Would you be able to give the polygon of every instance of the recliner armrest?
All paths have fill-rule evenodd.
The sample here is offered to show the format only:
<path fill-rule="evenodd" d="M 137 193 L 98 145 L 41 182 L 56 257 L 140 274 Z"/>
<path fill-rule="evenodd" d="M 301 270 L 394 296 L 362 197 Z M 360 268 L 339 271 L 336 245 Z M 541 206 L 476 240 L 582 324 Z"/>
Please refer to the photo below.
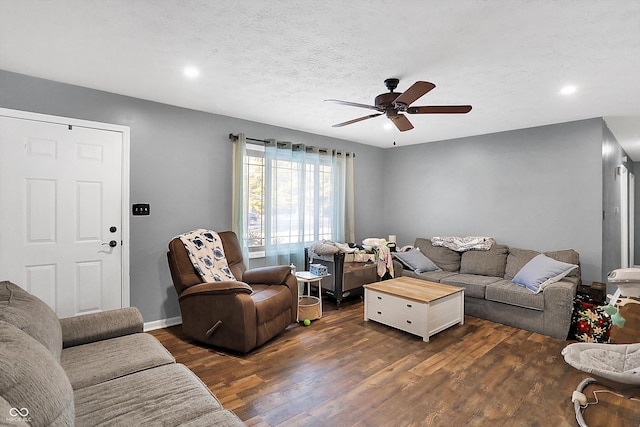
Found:
<path fill-rule="evenodd" d="M 265 267 L 260 267 L 245 271 L 242 278 L 243 281 L 249 284 L 281 285 L 285 285 L 287 278 L 291 273 L 291 268 L 288 266 L 269 266 Z"/>
<path fill-rule="evenodd" d="M 179 300 L 183 300 L 185 298 L 201 295 L 223 295 L 243 293 L 250 294 L 253 292 L 252 288 L 246 283 L 235 281 L 224 281 L 220 282 L 215 282 L 203 283 L 189 287 L 179 295 Z"/>

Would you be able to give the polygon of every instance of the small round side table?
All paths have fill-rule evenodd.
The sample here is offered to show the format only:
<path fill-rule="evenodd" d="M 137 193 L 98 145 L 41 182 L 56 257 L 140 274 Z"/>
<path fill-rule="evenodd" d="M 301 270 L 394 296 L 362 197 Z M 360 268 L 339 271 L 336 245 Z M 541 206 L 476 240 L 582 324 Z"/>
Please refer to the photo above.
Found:
<path fill-rule="evenodd" d="M 322 317 L 322 288 L 321 283 L 322 279 L 330 275 L 325 275 L 321 276 L 313 274 L 308 271 L 300 271 L 295 274 L 297 280 L 299 284 L 302 283 L 302 294 L 299 296 L 298 301 L 297 320 L 298 322 L 305 319 L 314 320 L 318 319 Z M 318 292 L 318 296 L 311 295 L 311 284 L 317 281 Z M 307 288 L 305 293 L 305 283 Z M 301 317 L 301 310 L 303 315 Z"/>

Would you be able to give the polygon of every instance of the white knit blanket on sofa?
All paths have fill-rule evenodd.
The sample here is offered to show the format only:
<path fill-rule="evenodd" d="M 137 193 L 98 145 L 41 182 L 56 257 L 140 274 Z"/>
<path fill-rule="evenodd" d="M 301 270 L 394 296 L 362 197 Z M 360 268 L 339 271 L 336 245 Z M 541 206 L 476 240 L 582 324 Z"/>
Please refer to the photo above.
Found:
<path fill-rule="evenodd" d="M 194 267 L 205 283 L 237 280 L 230 271 L 226 258 L 220 237 L 216 232 L 204 229 L 198 229 L 176 236 L 182 241 Z"/>
<path fill-rule="evenodd" d="M 433 246 L 442 246 L 460 252 L 471 250 L 489 250 L 494 243 L 495 245 L 495 240 L 489 237 L 473 236 L 460 237 L 458 236 L 445 236 L 443 237 L 433 237 L 431 240 Z"/>

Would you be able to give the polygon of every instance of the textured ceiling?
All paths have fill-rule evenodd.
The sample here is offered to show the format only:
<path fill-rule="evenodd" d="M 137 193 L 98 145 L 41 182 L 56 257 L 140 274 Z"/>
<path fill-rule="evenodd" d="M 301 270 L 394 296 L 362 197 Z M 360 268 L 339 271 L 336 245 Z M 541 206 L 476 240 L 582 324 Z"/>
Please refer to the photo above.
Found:
<path fill-rule="evenodd" d="M 560 1 L 490 0 L 423 1 L 341 0 L 305 1 L 83 0 L 0 0 L 0 69 L 141 98 L 384 147 L 434 141 L 603 116 L 640 116 L 640 2 L 635 0 L 564 0 Z M 375 96 L 386 91 L 383 80 L 390 77 L 400 78 L 399 92 L 418 80 L 432 81 L 437 87 L 413 105 L 473 104 L 473 109 L 468 115 L 410 115 L 415 129 L 402 133 L 382 128 L 388 119 L 381 117 L 334 129 L 330 125 L 370 114 L 368 110 L 322 102 L 329 97 L 372 105 Z M 202 74 L 192 81 L 183 76 L 184 66 L 197 66 Z M 579 90 L 571 98 L 559 95 L 561 86 L 574 83 Z M 633 141 L 622 141 L 628 150 Z"/>

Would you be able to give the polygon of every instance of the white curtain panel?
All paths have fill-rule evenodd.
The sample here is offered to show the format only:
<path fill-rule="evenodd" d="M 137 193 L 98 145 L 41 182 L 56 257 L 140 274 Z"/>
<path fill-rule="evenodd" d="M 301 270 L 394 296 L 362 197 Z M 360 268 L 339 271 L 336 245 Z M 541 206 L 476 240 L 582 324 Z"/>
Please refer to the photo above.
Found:
<path fill-rule="evenodd" d="M 265 211 L 267 218 L 265 225 L 265 253 L 268 265 L 287 265 L 293 263 L 300 269 L 304 266 L 304 247 L 315 241 L 324 239 L 343 241 L 353 234 L 353 219 L 347 224 L 347 206 L 351 206 L 349 215 L 353 218 L 353 154 L 285 142 L 270 140 L 265 145 Z M 350 182 L 352 189 L 347 189 Z M 345 229 L 348 224 L 351 230 Z"/>
<path fill-rule="evenodd" d="M 333 149 L 332 156 L 332 161 L 334 182 L 333 185 L 334 192 L 333 211 L 334 225 L 332 236 L 332 240 L 339 242 L 355 242 L 355 220 L 354 205 L 353 154 L 339 151 Z"/>
<path fill-rule="evenodd" d="M 234 141 L 233 158 L 232 219 L 232 229 L 237 235 L 242 251 L 245 264 L 249 268 L 249 260 L 247 242 L 247 216 L 245 212 L 248 205 L 247 196 L 247 181 L 245 177 L 247 173 L 245 166 L 244 158 L 246 155 L 246 138 L 243 133 L 239 133 L 237 140 Z"/>

